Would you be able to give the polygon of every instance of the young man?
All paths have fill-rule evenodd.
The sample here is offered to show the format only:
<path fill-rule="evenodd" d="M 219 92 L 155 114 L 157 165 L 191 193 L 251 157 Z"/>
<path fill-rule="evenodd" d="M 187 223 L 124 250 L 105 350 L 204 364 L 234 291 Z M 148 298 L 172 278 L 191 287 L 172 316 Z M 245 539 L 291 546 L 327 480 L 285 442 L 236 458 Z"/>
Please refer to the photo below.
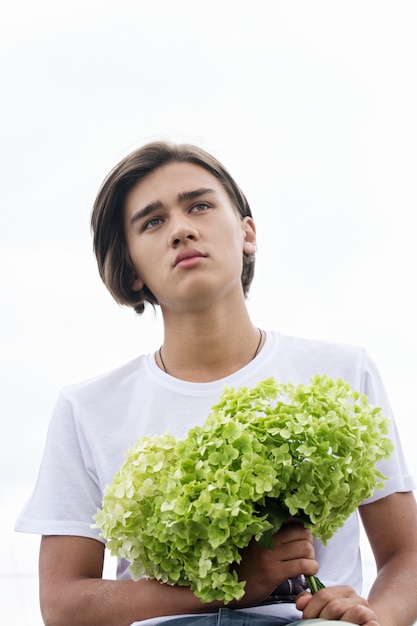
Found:
<path fill-rule="evenodd" d="M 104 545 L 90 523 L 101 503 L 103 491 L 123 462 L 125 452 L 142 435 L 169 432 L 183 437 L 192 425 L 203 422 L 225 386 L 251 386 L 272 375 L 278 380 L 307 383 L 316 372 L 343 378 L 389 415 L 390 408 L 379 374 L 364 349 L 299 339 L 257 328 L 250 320 L 244 299 L 253 277 L 256 230 L 246 198 L 225 169 L 216 159 L 196 147 L 153 143 L 133 152 L 108 175 L 97 197 L 92 216 L 94 243 L 100 274 L 116 301 L 143 313 L 145 304 L 160 305 L 164 324 L 164 344 L 152 354 L 142 356 L 111 373 L 62 391 L 53 414 L 36 490 L 17 523 L 17 530 L 43 534 L 40 555 L 40 583 L 41 605 L 45 624 L 53 626 L 129 626 L 132 622 L 150 619 L 156 624 L 167 618 L 193 623 L 201 619 L 208 624 L 225 623 L 288 624 L 311 619 L 344 621 L 364 626 L 410 626 L 417 617 L 417 511 L 412 491 L 414 484 L 406 468 L 394 423 L 390 433 L 396 452 L 380 466 L 387 479 L 384 488 L 360 506 L 360 514 L 374 553 L 379 573 L 367 600 L 360 596 L 361 576 L 358 515 L 353 515 L 324 548 L 301 524 L 288 523 L 275 535 L 274 550 L 266 550 L 253 541 L 244 552 L 238 575 L 247 582 L 243 599 L 224 608 L 219 602 L 203 605 L 188 588 L 164 585 L 149 579 L 132 582 L 125 562 L 119 563 L 118 580 L 102 580 Z M 286 604 L 273 592 L 291 578 L 317 573 L 327 587 L 312 596 L 305 591 Z"/>

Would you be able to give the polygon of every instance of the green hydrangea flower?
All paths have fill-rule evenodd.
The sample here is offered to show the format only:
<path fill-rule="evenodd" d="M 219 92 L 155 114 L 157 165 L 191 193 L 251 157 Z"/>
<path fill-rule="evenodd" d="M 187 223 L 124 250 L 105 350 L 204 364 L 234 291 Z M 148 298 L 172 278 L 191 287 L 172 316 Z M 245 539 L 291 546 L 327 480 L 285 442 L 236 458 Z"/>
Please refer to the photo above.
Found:
<path fill-rule="evenodd" d="M 279 384 L 272 377 L 251 388 L 226 388 L 203 426 L 192 427 L 185 439 L 179 440 L 167 434 L 142 438 L 126 454 L 125 462 L 105 490 L 102 507 L 94 518 L 112 555 L 129 560 L 132 578 L 137 579 L 144 575 L 172 585 L 189 586 L 203 602 L 218 600 L 226 602 L 243 597 L 245 582 L 239 581 L 233 566 L 241 561 L 241 551 L 254 538 L 269 546 L 273 534 L 289 516 L 299 518 L 312 529 L 313 535 L 326 543 L 356 508 L 378 488 L 382 488 L 384 477 L 376 468 L 376 462 L 391 455 L 393 447 L 387 435 L 389 422 L 380 409 L 370 405 L 366 397 L 353 390 L 342 378 L 335 381 L 326 375 L 315 375 L 309 385 Z"/>

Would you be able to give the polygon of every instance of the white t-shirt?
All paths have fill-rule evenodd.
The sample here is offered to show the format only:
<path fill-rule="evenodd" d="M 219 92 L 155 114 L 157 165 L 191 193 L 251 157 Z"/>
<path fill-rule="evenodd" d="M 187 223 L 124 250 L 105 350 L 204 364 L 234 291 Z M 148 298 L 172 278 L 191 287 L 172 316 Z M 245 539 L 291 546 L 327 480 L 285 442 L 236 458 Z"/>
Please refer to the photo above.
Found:
<path fill-rule="evenodd" d="M 385 415 L 392 417 L 390 405 L 378 371 L 366 351 L 360 348 L 327 342 L 296 338 L 268 331 L 264 347 L 253 361 L 232 375 L 216 381 L 205 383 L 188 382 L 173 378 L 158 368 L 153 354 L 141 356 L 112 372 L 83 383 L 63 388 L 51 417 L 43 459 L 34 491 L 17 522 L 15 530 L 46 535 L 73 535 L 98 539 L 99 530 L 91 528 L 93 516 L 101 506 L 103 490 L 123 463 L 125 451 L 143 435 L 169 433 L 177 437 L 184 437 L 192 426 L 203 423 L 226 386 L 252 386 L 273 375 L 277 381 L 308 384 L 313 374 L 328 374 L 334 378 L 341 377 L 355 389 L 367 395 L 371 404 L 382 408 Z M 318 576 L 326 585 L 349 584 L 360 593 L 362 580 L 359 546 L 359 520 L 355 512 L 325 546 L 315 540 L 316 558 L 320 565 Z M 395 492 L 413 490 L 415 486 L 404 459 L 395 424 L 391 422 L 390 436 L 395 446 L 395 454 L 378 465 L 387 478 L 383 490 L 378 490 L 366 503 L 379 499 Z M 297 619 L 300 614 L 293 606 L 279 604 L 268 607 L 268 613 L 283 615 L 290 611 L 290 617 Z M 129 578 L 128 563 L 121 561 L 118 568 L 118 578 Z"/>

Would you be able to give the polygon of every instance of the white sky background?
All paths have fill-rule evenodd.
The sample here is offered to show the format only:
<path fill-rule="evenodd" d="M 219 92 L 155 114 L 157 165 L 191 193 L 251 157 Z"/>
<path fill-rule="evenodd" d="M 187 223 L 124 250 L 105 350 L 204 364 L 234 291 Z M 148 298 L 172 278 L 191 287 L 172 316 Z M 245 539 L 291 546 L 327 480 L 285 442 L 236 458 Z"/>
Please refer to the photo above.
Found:
<path fill-rule="evenodd" d="M 34 483 L 52 407 L 61 386 L 107 371 L 142 352 L 154 350 L 162 341 L 160 320 L 150 311 L 141 318 L 117 306 L 100 283 L 91 249 L 89 215 L 96 191 L 110 168 L 133 147 L 158 138 L 195 142 L 222 160 L 248 196 L 258 227 L 258 260 L 249 305 L 255 324 L 293 334 L 365 345 L 383 372 L 412 470 L 417 475 L 415 447 L 417 407 L 410 399 L 417 383 L 416 233 L 417 112 L 417 4 L 411 1 L 357 0 L 352 1 L 194 0 L 73 0 L 65 4 L 50 0 L 2 2 L 0 21 L 1 108 L 0 123 L 0 213 L 1 347 L 1 440 L 0 591 L 4 623 L 41 625 L 36 597 L 37 539 L 12 533 L 14 521 Z"/>

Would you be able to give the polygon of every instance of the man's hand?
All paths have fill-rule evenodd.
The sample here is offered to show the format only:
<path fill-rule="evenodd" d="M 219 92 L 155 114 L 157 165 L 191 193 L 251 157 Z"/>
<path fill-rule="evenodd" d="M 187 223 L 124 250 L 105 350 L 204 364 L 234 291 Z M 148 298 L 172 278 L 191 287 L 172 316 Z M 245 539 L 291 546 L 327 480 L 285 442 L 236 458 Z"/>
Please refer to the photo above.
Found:
<path fill-rule="evenodd" d="M 357 595 L 355 591 L 350 587 L 346 586 L 336 586 L 323 588 L 313 595 L 307 592 L 302 592 L 297 598 L 296 603 L 296 607 L 303 612 L 303 619 L 309 619 L 320 618 L 329 620 L 344 621 L 363 626 L 381 626 L 375 614 L 369 606 L 367 600 Z"/>
<path fill-rule="evenodd" d="M 308 575 L 317 574 L 318 566 L 313 545 L 313 538 L 311 532 L 299 523 L 287 523 L 274 536 L 274 549 L 263 548 L 258 542 L 252 541 L 242 554 L 242 561 L 237 569 L 240 580 L 246 580 L 245 594 L 244 599 L 232 607 L 256 605 L 266 599 L 278 585 L 287 579 L 303 574 Z"/>

